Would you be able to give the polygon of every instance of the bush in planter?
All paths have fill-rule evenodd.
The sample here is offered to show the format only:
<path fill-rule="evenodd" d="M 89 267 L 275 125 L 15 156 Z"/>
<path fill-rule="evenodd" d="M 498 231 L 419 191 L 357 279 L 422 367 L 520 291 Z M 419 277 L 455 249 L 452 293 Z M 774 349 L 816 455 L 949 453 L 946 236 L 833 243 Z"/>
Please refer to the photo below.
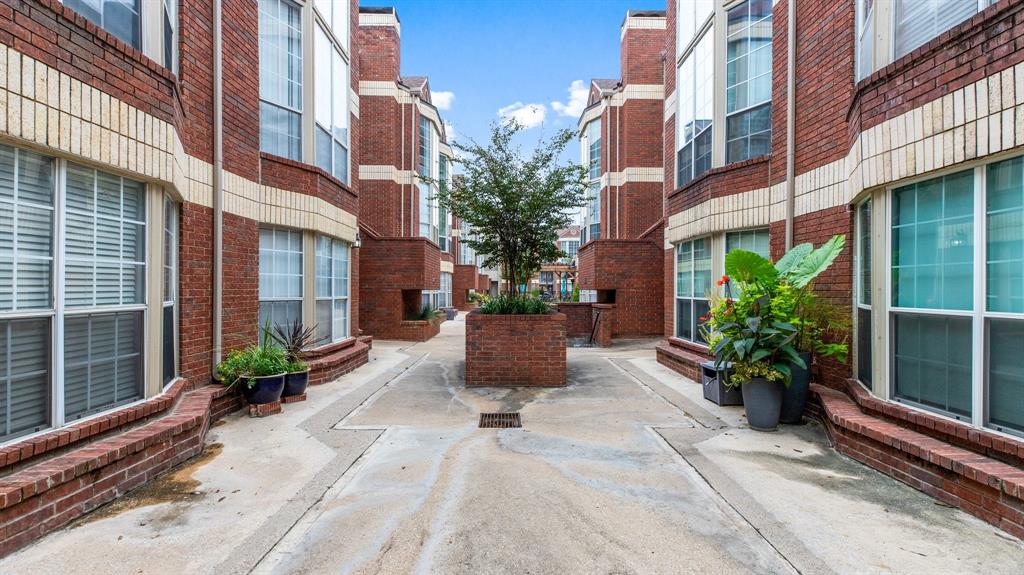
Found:
<path fill-rule="evenodd" d="M 327 339 L 316 335 L 316 325 L 309 327 L 304 326 L 300 321 L 295 320 L 286 327 L 279 325 L 275 326 L 271 335 L 276 343 L 284 349 L 288 365 L 283 396 L 290 397 L 301 395 L 305 393 L 309 377 L 309 368 L 306 362 L 306 351 Z"/>
<path fill-rule="evenodd" d="M 420 312 L 409 317 L 408 320 L 413 321 L 435 321 L 441 318 L 441 312 L 437 309 L 429 305 L 423 307 Z"/>
<path fill-rule="evenodd" d="M 279 399 L 284 387 L 288 363 L 284 349 L 270 343 L 270 338 L 264 333 L 260 343 L 241 350 L 232 351 L 216 368 L 216 372 L 223 384 L 229 387 L 239 383 L 247 401 L 252 404 L 270 403 Z"/>
<path fill-rule="evenodd" d="M 537 298 L 529 296 L 503 294 L 490 300 L 478 309 L 480 313 L 492 315 L 542 315 L 551 312 L 551 306 L 547 303 Z"/>

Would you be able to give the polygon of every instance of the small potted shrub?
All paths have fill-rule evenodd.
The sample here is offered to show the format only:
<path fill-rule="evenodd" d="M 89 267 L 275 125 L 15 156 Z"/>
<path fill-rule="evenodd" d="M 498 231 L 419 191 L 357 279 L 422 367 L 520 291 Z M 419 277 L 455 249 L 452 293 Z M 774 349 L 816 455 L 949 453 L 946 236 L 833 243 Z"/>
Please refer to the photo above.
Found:
<path fill-rule="evenodd" d="M 264 330 L 260 343 L 244 349 L 230 352 L 225 360 L 218 365 L 216 371 L 221 382 L 230 387 L 238 383 L 247 402 L 255 405 L 271 403 L 280 399 L 285 383 L 285 377 L 288 363 L 283 349 L 271 343 L 269 334 Z"/>
<path fill-rule="evenodd" d="M 316 337 L 316 326 L 306 327 L 299 321 L 294 321 L 286 327 L 275 326 L 272 336 L 275 342 L 284 350 L 287 363 L 287 373 L 285 377 L 285 384 L 282 396 L 287 397 L 299 396 L 305 393 L 309 379 L 309 367 L 306 361 L 306 352 L 324 339 Z"/>

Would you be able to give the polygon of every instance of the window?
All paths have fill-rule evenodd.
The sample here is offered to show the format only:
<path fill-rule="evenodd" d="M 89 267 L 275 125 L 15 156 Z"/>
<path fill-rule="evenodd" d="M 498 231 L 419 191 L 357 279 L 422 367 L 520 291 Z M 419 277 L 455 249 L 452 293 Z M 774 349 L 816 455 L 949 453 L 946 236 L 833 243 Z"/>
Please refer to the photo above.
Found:
<path fill-rule="evenodd" d="M 325 236 L 318 236 L 316 246 L 316 316 L 318 336 L 328 342 L 338 342 L 348 337 L 350 332 L 349 294 L 350 290 L 350 246 L 345 242 Z"/>
<path fill-rule="evenodd" d="M 771 132 L 772 54 L 772 0 L 750 0 L 729 10 L 727 14 L 726 127 L 726 163 L 732 163 L 767 154 L 770 150 Z"/>
<path fill-rule="evenodd" d="M 897 399 L 970 419 L 972 414 L 972 320 L 969 313 L 973 308 L 974 178 L 972 169 L 893 190 L 892 196 L 891 265 L 893 364 L 894 394 Z"/>
<path fill-rule="evenodd" d="M 301 12 L 299 7 L 286 0 L 259 0 L 260 100 L 260 139 L 262 151 L 296 160 L 301 160 L 302 67 Z"/>
<path fill-rule="evenodd" d="M 874 71 L 874 0 L 857 0 L 856 7 L 856 67 L 858 80 L 865 78 Z"/>
<path fill-rule="evenodd" d="M 176 354 L 177 344 L 175 338 L 176 334 L 178 287 L 178 232 L 179 226 L 178 205 L 168 197 L 164 199 L 164 250 L 163 273 L 163 304 L 162 363 L 163 381 L 165 385 L 175 378 L 177 372 L 176 365 Z"/>
<path fill-rule="evenodd" d="M 423 308 L 428 308 L 437 309 L 452 307 L 452 274 L 447 272 L 440 272 L 440 289 L 436 290 L 422 290 L 421 295 Z"/>
<path fill-rule="evenodd" d="M 872 380 L 872 354 L 871 267 L 871 199 L 860 202 L 856 209 L 855 236 L 855 314 L 857 337 L 857 361 L 856 370 L 858 379 L 870 387 Z"/>
<path fill-rule="evenodd" d="M 732 232 L 726 233 L 726 253 L 736 249 L 740 249 L 756 253 L 766 258 L 770 258 L 770 245 L 769 230 L 765 228 L 758 229 Z"/>
<path fill-rule="evenodd" d="M 163 50 L 164 66 L 177 74 L 178 68 L 178 37 L 177 33 L 179 20 L 178 15 L 178 0 L 163 0 L 163 9 L 162 13 L 163 27 Z"/>
<path fill-rule="evenodd" d="M 1000 162 L 989 167 L 987 175 L 986 220 L 986 304 L 987 318 L 984 328 L 987 345 L 985 356 L 987 367 L 988 425 L 1001 430 L 1024 434 L 1024 358 L 1024 158 L 1018 157 Z"/>
<path fill-rule="evenodd" d="M 560 240 L 561 245 L 560 248 L 568 257 L 562 258 L 565 263 L 570 263 L 577 257 L 580 241 L 578 240 Z"/>
<path fill-rule="evenodd" d="M 677 73 L 677 95 L 679 107 L 677 118 L 677 134 L 676 173 L 677 186 L 684 185 L 711 168 L 712 154 L 713 80 L 714 73 L 713 44 L 714 38 L 713 29 L 709 28 L 691 52 L 686 55 Z"/>
<path fill-rule="evenodd" d="M 350 54 L 348 38 L 349 30 L 349 2 L 346 0 L 316 0 L 315 4 L 315 8 L 336 39 L 338 43 L 346 54 Z"/>
<path fill-rule="evenodd" d="M 894 0 L 895 24 L 894 57 L 899 58 L 970 17 L 988 4 L 988 0 Z"/>
<path fill-rule="evenodd" d="M 330 70 L 330 74 L 323 74 L 314 77 L 315 89 L 314 105 L 316 130 L 315 129 L 316 165 L 343 182 L 349 182 L 349 117 L 348 104 L 349 82 L 349 66 L 338 48 L 332 41 L 323 27 L 317 25 L 315 29 L 315 61 L 318 68 Z"/>
<path fill-rule="evenodd" d="M 302 322 L 303 268 L 302 233 L 282 228 L 262 227 L 260 231 L 259 246 L 259 320 L 261 328 L 270 323 L 271 328 L 278 326 L 286 327 L 293 322 Z"/>
<path fill-rule="evenodd" d="M 707 315 L 710 309 L 707 297 L 708 292 L 711 288 L 712 263 L 711 254 L 711 241 L 707 238 L 701 238 L 676 245 L 676 300 L 675 333 L 676 337 L 704 344 L 705 340 L 701 331 L 702 317 Z"/>
<path fill-rule="evenodd" d="M 440 160 L 437 153 L 439 141 L 439 135 L 434 125 L 428 118 L 421 116 L 418 142 L 419 152 L 419 174 L 426 178 L 439 179 Z M 437 207 L 435 198 L 436 192 L 433 185 L 427 182 L 419 182 L 419 228 L 421 236 L 439 243 L 438 230 L 438 218 Z"/>
<path fill-rule="evenodd" d="M 676 56 L 683 54 L 695 36 L 712 16 L 714 4 L 711 0 L 677 0 L 676 18 L 677 26 L 677 45 Z"/>
<path fill-rule="evenodd" d="M 584 148 L 586 152 L 586 160 L 585 164 L 588 168 L 590 181 L 588 202 L 584 209 L 584 233 L 586 241 L 600 239 L 601 201 L 600 193 L 601 185 L 601 119 L 596 119 L 587 124 L 585 129 Z"/>
<path fill-rule="evenodd" d="M 143 347 L 145 326 L 147 191 L 141 183 L 5 145 L 0 145 L 0 441 L 14 438 L 135 401 L 143 396 Z"/>
<path fill-rule="evenodd" d="M 442 252 L 450 252 L 450 216 L 447 211 L 443 206 L 438 205 L 438 223 L 439 227 L 438 238 L 438 243 Z M 440 187 L 447 189 L 449 180 L 449 162 L 448 158 L 444 156 L 439 156 L 439 174 L 438 179 Z"/>
<path fill-rule="evenodd" d="M 64 4 L 126 43 L 138 49 L 142 48 L 141 37 L 141 22 L 142 4 L 141 0 L 63 0 Z"/>
<path fill-rule="evenodd" d="M 467 242 L 472 239 L 472 231 L 468 223 L 464 221 L 460 221 L 460 241 L 458 242 L 459 250 L 459 265 L 477 265 L 475 250 Z"/>

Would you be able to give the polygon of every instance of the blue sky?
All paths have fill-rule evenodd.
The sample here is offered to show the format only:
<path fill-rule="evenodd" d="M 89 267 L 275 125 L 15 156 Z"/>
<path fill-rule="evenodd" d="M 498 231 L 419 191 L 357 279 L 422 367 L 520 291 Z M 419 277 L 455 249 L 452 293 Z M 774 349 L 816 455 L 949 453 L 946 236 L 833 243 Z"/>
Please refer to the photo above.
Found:
<path fill-rule="evenodd" d="M 497 120 L 502 109 L 524 121 L 538 124 L 523 135 L 526 148 L 541 135 L 550 135 L 559 128 L 575 128 L 591 78 L 619 78 L 619 29 L 628 9 L 664 9 L 664 0 L 645 1 L 593 0 L 537 1 L 461 0 L 368 0 L 360 3 L 365 6 L 395 6 L 402 24 L 402 75 L 429 76 L 435 102 L 442 110 L 441 115 L 454 129 L 457 139 L 476 138 L 479 142 L 486 138 L 490 122 Z M 565 156 L 578 162 L 578 148 L 572 145 Z M 570 93 L 574 81 L 580 81 L 575 102 Z M 450 102 L 443 93 L 451 92 Z"/>

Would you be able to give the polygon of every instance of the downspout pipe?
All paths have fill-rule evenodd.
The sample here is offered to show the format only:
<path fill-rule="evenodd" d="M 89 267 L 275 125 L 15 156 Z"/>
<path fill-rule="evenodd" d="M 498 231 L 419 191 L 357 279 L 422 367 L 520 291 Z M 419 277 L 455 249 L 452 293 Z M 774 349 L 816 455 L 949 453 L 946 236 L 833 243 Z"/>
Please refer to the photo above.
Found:
<path fill-rule="evenodd" d="M 795 195 L 795 64 L 796 38 L 796 0 L 787 0 L 787 63 L 786 154 L 786 180 L 785 247 L 787 251 L 793 247 L 794 239 Z"/>
<path fill-rule="evenodd" d="M 213 303 L 212 315 L 213 347 L 212 358 L 214 369 L 223 357 L 223 198 L 223 84 L 222 31 L 222 0 L 214 0 L 213 7 L 213 142 L 214 163 L 212 176 L 213 190 Z"/>

